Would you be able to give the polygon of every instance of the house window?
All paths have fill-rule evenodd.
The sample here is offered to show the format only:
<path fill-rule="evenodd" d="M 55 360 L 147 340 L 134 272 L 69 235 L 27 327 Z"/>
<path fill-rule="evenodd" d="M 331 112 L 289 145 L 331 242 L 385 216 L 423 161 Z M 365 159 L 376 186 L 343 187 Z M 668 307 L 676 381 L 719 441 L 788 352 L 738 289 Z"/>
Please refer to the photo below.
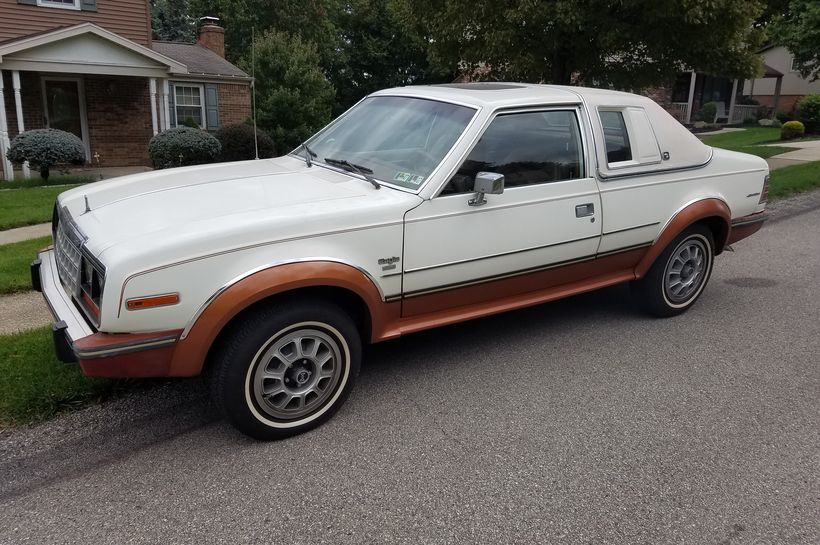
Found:
<path fill-rule="evenodd" d="M 80 0 L 37 0 L 37 5 L 44 7 L 51 7 L 67 9 L 71 9 L 80 10 Z"/>
<path fill-rule="evenodd" d="M 203 86 L 201 85 L 192 85 L 174 84 L 175 112 L 176 126 L 180 126 L 185 125 L 187 120 L 191 119 L 201 128 L 206 128 L 205 104 Z"/>
<path fill-rule="evenodd" d="M 799 72 L 799 70 L 795 65 L 795 59 L 792 55 L 790 65 L 790 71 L 793 72 Z"/>

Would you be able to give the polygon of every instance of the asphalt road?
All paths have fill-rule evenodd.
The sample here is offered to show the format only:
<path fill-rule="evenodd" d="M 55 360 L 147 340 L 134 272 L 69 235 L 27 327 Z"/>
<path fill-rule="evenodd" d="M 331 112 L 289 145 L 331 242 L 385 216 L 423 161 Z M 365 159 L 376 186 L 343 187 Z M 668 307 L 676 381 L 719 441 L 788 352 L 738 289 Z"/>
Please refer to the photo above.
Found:
<path fill-rule="evenodd" d="M 245 439 L 212 415 L 199 381 L 178 382 L 1 438 L 0 456 L 0 543 L 549 543 L 820 544 L 820 209 L 773 223 L 717 260 L 715 274 L 699 303 L 686 316 L 665 320 L 647 318 L 630 307 L 628 288 L 618 287 L 527 310 L 410 337 L 371 348 L 354 395 L 332 421 L 314 432 L 282 442 L 264 444 Z"/>

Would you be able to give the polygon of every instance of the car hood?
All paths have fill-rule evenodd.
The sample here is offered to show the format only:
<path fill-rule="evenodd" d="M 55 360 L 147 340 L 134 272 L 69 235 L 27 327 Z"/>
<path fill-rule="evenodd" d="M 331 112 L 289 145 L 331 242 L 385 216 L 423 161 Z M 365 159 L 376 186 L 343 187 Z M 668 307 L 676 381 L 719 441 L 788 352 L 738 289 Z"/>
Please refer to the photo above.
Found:
<path fill-rule="evenodd" d="M 422 202 L 418 196 L 387 187 L 377 190 L 363 179 L 315 165 L 309 169 L 301 159 L 286 156 L 279 158 L 162 170 L 128 176 L 79 187 L 60 195 L 58 205 L 66 209 L 87 238 L 86 248 L 105 263 L 106 257 L 118 252 L 169 251 L 178 259 L 248 245 L 402 220 L 405 212 Z"/>

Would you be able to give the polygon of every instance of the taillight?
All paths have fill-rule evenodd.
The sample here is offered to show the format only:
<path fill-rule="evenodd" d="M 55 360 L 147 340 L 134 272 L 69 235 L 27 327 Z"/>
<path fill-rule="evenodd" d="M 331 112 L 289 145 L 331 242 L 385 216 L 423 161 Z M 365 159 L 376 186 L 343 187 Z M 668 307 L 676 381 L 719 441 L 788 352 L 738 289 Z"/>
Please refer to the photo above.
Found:
<path fill-rule="evenodd" d="M 763 187 L 760 195 L 759 204 L 763 204 L 768 202 L 769 185 L 770 177 L 769 175 L 765 175 Z"/>

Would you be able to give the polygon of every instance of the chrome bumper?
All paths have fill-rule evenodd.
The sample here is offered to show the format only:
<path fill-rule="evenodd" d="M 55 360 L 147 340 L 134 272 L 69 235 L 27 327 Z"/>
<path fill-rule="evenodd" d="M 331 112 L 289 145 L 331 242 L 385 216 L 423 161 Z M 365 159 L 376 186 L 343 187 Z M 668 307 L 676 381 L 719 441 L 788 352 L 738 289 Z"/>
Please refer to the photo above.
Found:
<path fill-rule="evenodd" d="M 49 249 L 39 253 L 37 260 L 32 263 L 32 284 L 34 289 L 41 291 L 48 306 L 56 321 L 52 328 L 54 337 L 55 349 L 60 360 L 70 362 L 77 361 L 73 345 L 79 340 L 94 334 L 95 332 L 85 319 L 81 311 L 74 303 L 71 297 L 64 289 L 59 279 L 54 249 Z"/>

